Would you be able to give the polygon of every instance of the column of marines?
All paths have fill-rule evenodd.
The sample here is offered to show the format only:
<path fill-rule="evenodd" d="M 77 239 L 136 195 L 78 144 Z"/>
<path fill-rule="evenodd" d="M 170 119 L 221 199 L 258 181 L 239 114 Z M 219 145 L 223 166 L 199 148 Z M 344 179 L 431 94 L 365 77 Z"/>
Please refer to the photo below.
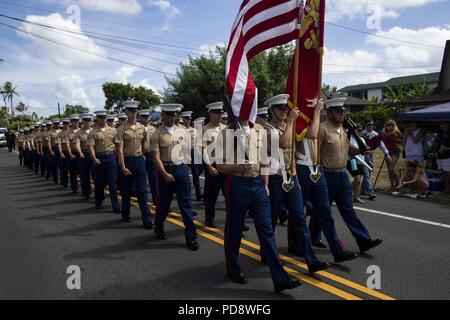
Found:
<path fill-rule="evenodd" d="M 89 201 L 93 198 L 96 210 L 105 210 L 104 199 L 110 198 L 112 212 L 119 215 L 123 223 L 131 223 L 131 204 L 134 196 L 139 207 L 143 228 L 154 231 L 158 241 L 166 240 L 165 222 L 171 211 L 172 200 L 175 196 L 184 226 L 186 248 L 195 251 L 200 248 L 192 203 L 195 201 L 205 205 L 204 228 L 224 228 L 226 274 L 230 280 L 239 284 L 246 284 L 248 280 L 238 261 L 242 235 L 249 230 L 246 220 L 251 217 L 260 243 L 261 262 L 269 267 L 276 292 L 298 287 L 302 283 L 288 275 L 280 261 L 275 234 L 277 223 L 288 220 L 288 253 L 304 259 L 311 274 L 330 268 L 330 264 L 319 260 L 314 248 L 329 248 L 336 264 L 357 258 L 359 254 L 349 250 L 338 237 L 331 208 L 334 201 L 345 223 L 354 237 L 361 254 L 381 244 L 382 240 L 373 239 L 354 211 L 352 203 L 352 190 L 346 170 L 347 157 L 358 153 L 350 144 L 343 124 L 345 108 L 343 99 L 311 100 L 309 107 L 315 108 L 314 118 L 304 137 L 292 148 L 296 120 L 301 113 L 296 109 L 290 110 L 288 106 L 289 95 L 282 94 L 269 99 L 258 111 L 258 120 L 253 124 L 225 113 L 223 102 L 212 103 L 206 107 L 208 118 L 192 119 L 193 112 L 178 104 L 162 104 L 159 118 L 149 110 L 139 110 L 139 101 L 128 101 L 122 104 L 123 114 L 109 114 L 105 109 L 90 114 L 74 115 L 66 119 L 52 119 L 21 129 L 16 141 L 20 164 Z M 216 218 L 216 205 L 221 192 L 226 204 L 226 224 L 221 226 Z M 308 228 L 304 206 L 308 201 L 314 224 Z M 327 120 L 321 124 L 321 115 L 326 107 Z M 327 244 L 320 239 L 323 231 Z M 293 171 L 291 159 L 295 160 Z"/>

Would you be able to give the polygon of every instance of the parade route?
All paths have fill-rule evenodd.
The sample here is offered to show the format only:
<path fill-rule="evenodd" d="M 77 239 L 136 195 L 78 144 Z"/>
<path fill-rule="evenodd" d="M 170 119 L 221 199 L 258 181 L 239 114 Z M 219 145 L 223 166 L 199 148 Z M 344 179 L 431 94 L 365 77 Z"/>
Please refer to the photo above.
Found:
<path fill-rule="evenodd" d="M 2 204 L 0 230 L 0 299 L 224 299 L 283 299 L 287 300 L 332 299 L 443 299 L 448 297 L 450 277 L 448 270 L 450 263 L 448 248 L 450 241 L 450 212 L 448 205 L 419 200 L 400 199 L 380 194 L 375 202 L 358 205 L 357 211 L 374 238 L 379 237 L 384 240 L 383 244 L 355 260 L 338 265 L 333 264 L 331 268 L 314 276 L 308 275 L 303 259 L 287 254 L 286 226 L 279 226 L 276 231 L 281 260 L 290 274 L 301 279 L 305 284 L 299 288 L 281 295 L 274 295 L 268 267 L 260 263 L 259 245 L 251 220 L 246 221 L 251 228 L 243 238 L 240 261 L 243 269 L 249 277 L 249 284 L 242 286 L 229 282 L 225 275 L 223 232 L 225 217 L 223 197 L 218 200 L 217 230 L 203 226 L 204 208 L 202 203 L 193 201 L 199 237 L 200 251 L 190 252 L 184 245 L 183 225 L 177 212 L 176 201 L 172 203 L 174 211 L 166 223 L 168 241 L 158 241 L 153 232 L 142 228 L 138 208 L 132 208 L 132 224 L 125 224 L 119 221 L 120 217 L 112 213 L 107 198 L 104 210 L 95 210 L 93 202 L 89 202 L 18 165 L 17 156 L 0 148 L 0 200 Z M 82 269 L 81 290 L 68 291 L 66 270 L 73 264 Z M 334 206 L 338 235 L 352 251 L 358 248 Z M 370 290 L 366 286 L 368 266 L 378 266 L 381 271 L 381 290 Z M 327 249 L 315 249 L 320 260 L 332 262 L 332 257 Z"/>

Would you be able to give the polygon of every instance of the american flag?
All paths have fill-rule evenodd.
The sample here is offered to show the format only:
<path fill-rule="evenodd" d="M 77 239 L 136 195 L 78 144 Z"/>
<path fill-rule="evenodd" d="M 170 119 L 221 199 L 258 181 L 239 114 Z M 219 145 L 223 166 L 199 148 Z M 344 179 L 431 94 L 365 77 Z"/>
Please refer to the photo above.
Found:
<path fill-rule="evenodd" d="M 255 122 L 256 118 L 258 100 L 256 87 L 249 69 L 249 62 L 256 54 L 273 47 L 287 43 L 299 37 L 299 32 L 300 0 L 244 0 L 233 25 L 227 53 L 226 70 L 228 96 L 231 102 L 232 111 L 235 116 L 248 121 Z"/>

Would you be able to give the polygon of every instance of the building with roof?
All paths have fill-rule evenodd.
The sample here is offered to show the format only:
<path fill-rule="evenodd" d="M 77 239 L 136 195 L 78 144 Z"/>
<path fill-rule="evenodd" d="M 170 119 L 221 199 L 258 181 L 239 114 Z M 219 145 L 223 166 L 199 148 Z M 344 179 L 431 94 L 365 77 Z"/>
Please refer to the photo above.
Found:
<path fill-rule="evenodd" d="M 398 86 L 402 84 L 407 85 L 412 85 L 415 83 L 427 83 L 430 88 L 436 88 L 438 85 L 440 74 L 440 72 L 436 72 L 432 73 L 406 76 L 392 78 L 384 82 L 373 83 L 356 85 L 350 86 L 345 87 L 339 90 L 339 92 L 350 97 L 368 100 L 375 98 L 379 101 L 383 100 L 386 96 L 386 93 L 389 87 L 394 87 Z"/>

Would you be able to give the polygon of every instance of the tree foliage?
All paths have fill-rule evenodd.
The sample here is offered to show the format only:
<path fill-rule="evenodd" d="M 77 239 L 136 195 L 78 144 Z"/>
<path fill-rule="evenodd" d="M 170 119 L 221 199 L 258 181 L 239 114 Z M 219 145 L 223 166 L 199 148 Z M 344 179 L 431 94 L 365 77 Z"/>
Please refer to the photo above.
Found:
<path fill-rule="evenodd" d="M 105 109 L 110 110 L 119 111 L 123 102 L 134 99 L 135 100 L 141 102 L 140 109 L 152 109 L 160 103 L 160 99 L 158 95 L 152 90 L 141 86 L 139 87 L 134 87 L 129 84 L 124 84 L 108 82 L 103 85 L 103 91 L 106 98 Z"/>
<path fill-rule="evenodd" d="M 73 115 L 79 115 L 84 114 L 89 112 L 89 109 L 84 107 L 81 105 L 70 105 L 68 104 L 65 106 L 64 117 L 69 117 Z"/>
<path fill-rule="evenodd" d="M 191 57 L 187 63 L 182 63 L 179 67 L 175 78 L 166 78 L 168 85 L 163 91 L 163 100 L 167 103 L 181 103 L 188 109 L 194 111 L 195 117 L 207 114 L 205 106 L 210 103 L 222 100 L 222 92 L 224 88 L 225 76 L 226 48 L 222 47 L 216 47 L 216 55 L 212 54 L 195 58 Z M 258 88 L 258 104 L 263 105 L 264 101 L 273 96 L 285 92 L 289 70 L 293 54 L 294 47 L 288 44 L 264 52 L 256 56 L 250 61 L 249 66 L 255 83 Z"/>
<path fill-rule="evenodd" d="M 16 106 L 16 111 L 23 114 L 23 113 L 27 111 L 28 107 L 22 102 L 18 102 L 20 103 Z"/>

